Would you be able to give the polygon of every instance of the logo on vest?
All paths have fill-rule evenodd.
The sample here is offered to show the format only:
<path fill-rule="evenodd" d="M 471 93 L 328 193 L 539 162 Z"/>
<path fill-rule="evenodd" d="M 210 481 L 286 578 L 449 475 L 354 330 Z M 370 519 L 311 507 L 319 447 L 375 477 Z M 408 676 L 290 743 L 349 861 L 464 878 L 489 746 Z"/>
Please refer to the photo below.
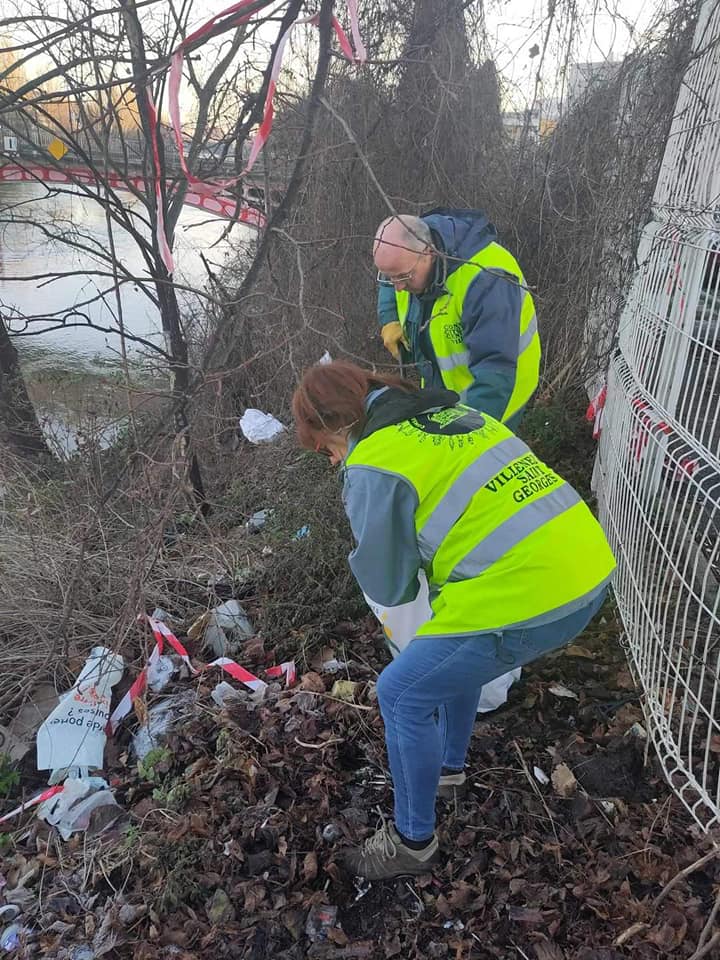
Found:
<path fill-rule="evenodd" d="M 461 346 L 464 342 L 462 328 L 460 323 L 447 323 L 443 325 L 443 332 L 444 338 L 448 341 Z"/>
<path fill-rule="evenodd" d="M 435 411 L 421 414 L 397 425 L 399 430 L 404 435 L 413 435 L 421 444 L 429 440 L 436 446 L 446 443 L 450 450 L 462 449 L 464 445 L 473 445 L 479 440 L 478 433 L 482 430 L 484 438 L 494 431 L 484 429 L 490 426 L 483 416 L 476 411 L 466 407 L 449 407 Z"/>
<path fill-rule="evenodd" d="M 485 489 L 492 493 L 496 493 L 505 488 L 507 484 L 512 484 L 512 499 L 517 503 L 521 503 L 538 493 L 562 483 L 562 479 L 532 454 L 526 454 L 503 469 L 485 484 Z"/>

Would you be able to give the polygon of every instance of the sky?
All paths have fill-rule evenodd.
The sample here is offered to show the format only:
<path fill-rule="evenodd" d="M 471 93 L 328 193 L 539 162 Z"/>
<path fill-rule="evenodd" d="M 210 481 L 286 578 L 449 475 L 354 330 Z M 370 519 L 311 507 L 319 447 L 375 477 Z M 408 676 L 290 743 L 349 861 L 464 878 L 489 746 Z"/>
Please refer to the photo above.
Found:
<path fill-rule="evenodd" d="M 665 0 L 577 0 L 578 17 L 572 25 L 555 21 L 549 32 L 548 49 L 543 66 L 543 92 L 545 96 L 558 98 L 562 90 L 561 68 L 570 42 L 573 62 L 618 61 L 632 49 L 659 12 L 675 5 Z M 489 50 L 504 81 L 513 106 L 520 107 L 533 98 L 540 56 L 529 57 L 534 45 L 542 49 L 547 29 L 549 0 L 486 0 L 486 21 Z"/>
<path fill-rule="evenodd" d="M 523 109 L 539 95 L 543 100 L 560 99 L 564 83 L 562 67 L 568 58 L 568 48 L 572 51 L 569 60 L 577 62 L 619 60 L 633 47 L 660 10 L 674 6 L 673 0 L 575 0 L 577 14 L 570 25 L 564 12 L 572 4 L 567 0 L 557 0 L 558 11 L 548 30 L 548 13 L 555 0 L 485 0 L 487 42 L 480 55 L 493 57 L 503 82 L 505 109 Z M 196 0 L 192 7 L 198 12 L 191 20 L 190 28 L 197 27 L 211 16 L 228 7 L 230 0 Z M 32 9 L 33 0 L 0 0 L 0 17 L 12 7 Z M 346 0 L 336 0 L 336 14 L 344 26 L 348 27 Z M 180 104 L 186 114 L 191 104 L 184 89 Z M 268 25 L 266 41 L 271 42 L 277 28 L 277 23 Z M 542 83 L 536 91 L 536 76 L 541 66 Z M 360 24 L 362 33 L 362 10 L 364 3 L 360 1 Z M 547 46 L 544 58 L 540 54 L 547 37 Z M 284 0 L 278 0 L 275 9 L 282 9 Z M 49 0 L 50 6 L 56 3 L 62 4 L 62 0 Z M 286 58 L 286 63 L 292 63 L 292 54 Z"/>
<path fill-rule="evenodd" d="M 571 26 L 564 19 L 564 10 L 570 4 L 558 0 L 558 13 L 548 34 L 548 45 L 542 71 L 544 96 L 558 98 L 561 92 L 562 77 L 559 69 L 565 60 L 569 42 L 573 51 L 572 59 L 577 62 L 619 60 L 632 48 L 659 11 L 673 7 L 672 0 L 576 0 L 577 17 Z M 539 57 L 529 57 L 533 46 L 543 47 L 552 0 L 485 0 L 485 14 L 488 37 L 488 55 L 492 56 L 505 83 L 507 106 L 515 108 L 525 107 L 534 96 Z M 228 6 L 228 0 L 207 0 L 197 8 L 203 10 L 203 20 Z M 345 0 L 337 0 L 335 13 L 347 28 L 347 13 Z M 362 2 L 360 2 L 360 23 L 362 32 Z"/>

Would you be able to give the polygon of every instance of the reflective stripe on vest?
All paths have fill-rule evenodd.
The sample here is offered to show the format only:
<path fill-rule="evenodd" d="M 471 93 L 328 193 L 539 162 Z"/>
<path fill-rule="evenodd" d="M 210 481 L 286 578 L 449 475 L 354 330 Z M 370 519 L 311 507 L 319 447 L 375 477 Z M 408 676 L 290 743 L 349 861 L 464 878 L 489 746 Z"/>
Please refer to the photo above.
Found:
<path fill-rule="evenodd" d="M 453 355 L 444 357 L 436 357 L 438 366 L 441 371 L 449 371 L 459 367 L 467 367 L 469 360 L 469 355 L 467 350 L 463 350 Z"/>
<path fill-rule="evenodd" d="M 508 464 L 529 450 L 527 446 L 514 435 L 501 441 L 494 446 L 480 454 L 454 481 L 421 528 L 418 534 L 418 543 L 423 561 L 430 563 L 436 552 L 452 528 L 462 515 L 477 491 Z"/>
<path fill-rule="evenodd" d="M 470 357 L 464 341 L 462 327 L 462 308 L 467 290 L 481 269 L 487 270 L 505 278 L 505 282 L 525 285 L 524 277 L 516 260 L 506 249 L 496 243 L 490 243 L 472 257 L 470 261 L 459 265 L 446 279 L 447 294 L 439 297 L 433 305 L 429 326 L 429 334 L 435 361 L 444 386 L 457 392 L 463 400 L 474 380 L 469 368 Z M 538 385 L 541 350 L 534 304 L 529 291 L 524 290 L 520 312 L 514 386 L 501 419 L 506 421 L 525 406 Z M 399 321 L 405 333 L 411 295 L 406 291 L 396 291 L 396 304 Z"/>
<path fill-rule="evenodd" d="M 449 579 L 455 581 L 468 579 L 478 576 L 541 526 L 582 501 L 576 492 L 569 484 L 565 483 L 535 501 L 529 502 L 517 513 L 506 520 L 484 539 L 452 570 Z"/>

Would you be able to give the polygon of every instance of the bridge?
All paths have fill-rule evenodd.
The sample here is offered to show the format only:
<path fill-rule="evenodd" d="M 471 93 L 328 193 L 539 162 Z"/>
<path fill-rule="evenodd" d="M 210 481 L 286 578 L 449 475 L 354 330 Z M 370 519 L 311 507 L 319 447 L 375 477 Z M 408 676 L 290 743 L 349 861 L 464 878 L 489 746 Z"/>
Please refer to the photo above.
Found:
<path fill-rule="evenodd" d="M 206 193 L 198 190 L 188 189 L 183 202 L 217 217 L 236 221 L 246 226 L 261 230 L 265 226 L 266 220 L 264 213 L 244 198 L 240 200 L 228 192 Z M 20 165 L 11 163 L 0 166 L 0 182 L 27 182 L 96 184 L 97 180 L 91 168 L 79 166 L 55 167 L 33 162 Z M 122 176 L 116 173 L 110 172 L 103 178 L 113 190 L 147 191 L 145 177 L 132 175 Z M 207 184 L 208 190 L 214 189 L 211 184 Z"/>

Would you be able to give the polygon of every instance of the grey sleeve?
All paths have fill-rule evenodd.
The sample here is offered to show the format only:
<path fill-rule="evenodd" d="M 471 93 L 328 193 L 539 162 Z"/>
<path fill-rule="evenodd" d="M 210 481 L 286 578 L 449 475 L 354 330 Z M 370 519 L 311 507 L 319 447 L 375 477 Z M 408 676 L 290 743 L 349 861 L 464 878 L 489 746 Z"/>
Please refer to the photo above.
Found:
<path fill-rule="evenodd" d="M 343 501 L 356 544 L 348 559 L 352 571 L 362 590 L 373 600 L 383 606 L 392 607 L 414 600 L 419 589 L 418 574 L 421 564 L 415 527 L 415 513 L 418 502 L 417 493 L 405 478 L 367 467 L 352 466 L 347 469 L 343 491 Z"/>

